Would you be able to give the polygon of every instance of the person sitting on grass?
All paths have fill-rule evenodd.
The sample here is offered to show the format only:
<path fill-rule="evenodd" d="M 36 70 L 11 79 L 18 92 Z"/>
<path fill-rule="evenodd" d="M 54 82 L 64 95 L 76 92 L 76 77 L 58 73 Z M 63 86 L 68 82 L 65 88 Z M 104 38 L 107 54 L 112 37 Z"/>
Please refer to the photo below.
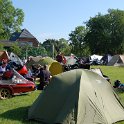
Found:
<path fill-rule="evenodd" d="M 117 79 L 114 83 L 114 86 L 112 87 L 117 88 L 124 89 L 124 84 L 123 84 L 118 80 Z"/>

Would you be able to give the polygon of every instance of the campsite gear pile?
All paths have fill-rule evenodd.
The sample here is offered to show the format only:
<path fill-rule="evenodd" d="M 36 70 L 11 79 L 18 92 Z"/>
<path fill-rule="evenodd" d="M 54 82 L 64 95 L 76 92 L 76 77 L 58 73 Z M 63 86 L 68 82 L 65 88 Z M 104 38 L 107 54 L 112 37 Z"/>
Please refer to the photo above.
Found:
<path fill-rule="evenodd" d="M 20 74 L 26 78 L 28 78 L 30 80 L 31 78 L 31 82 L 33 80 L 32 77 L 28 77 L 26 76 L 28 73 L 28 69 L 27 68 L 19 57 L 15 54 L 11 52 L 9 55 L 7 51 L 0 51 L 0 59 L 1 65 L 0 63 L 1 66 L 0 67 L 1 79 L 8 79 L 12 77 L 12 69 L 14 69 Z M 5 65 L 4 69 L 3 66 L 3 65 Z M 2 72 L 3 70 L 4 72 L 5 73 Z"/>
<path fill-rule="evenodd" d="M 93 124 L 97 123 L 102 124 L 111 124 L 121 120 L 124 120 L 124 108 L 118 99 L 110 84 L 101 76 L 89 70 L 77 69 L 69 71 L 57 75 L 53 77 L 50 83 L 44 91 L 38 97 L 30 108 L 28 114 L 28 119 L 33 119 L 41 122 L 42 123 L 53 124 L 57 123 L 64 124 Z"/>

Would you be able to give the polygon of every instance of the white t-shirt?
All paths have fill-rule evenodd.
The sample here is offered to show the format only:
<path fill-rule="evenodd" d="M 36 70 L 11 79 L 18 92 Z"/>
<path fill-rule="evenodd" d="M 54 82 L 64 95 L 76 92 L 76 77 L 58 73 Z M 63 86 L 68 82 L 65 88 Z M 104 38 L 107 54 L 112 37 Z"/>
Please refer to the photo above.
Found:
<path fill-rule="evenodd" d="M 6 71 L 6 67 L 4 67 L 0 66 L 0 72 L 5 72 Z"/>

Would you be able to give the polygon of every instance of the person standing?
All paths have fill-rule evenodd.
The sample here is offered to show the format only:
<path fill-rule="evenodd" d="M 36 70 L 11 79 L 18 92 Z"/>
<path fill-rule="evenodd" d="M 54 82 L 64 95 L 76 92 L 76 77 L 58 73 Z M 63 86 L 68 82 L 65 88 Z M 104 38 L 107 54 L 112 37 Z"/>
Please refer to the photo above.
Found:
<path fill-rule="evenodd" d="M 66 62 L 66 58 L 65 58 L 63 53 L 60 52 L 56 57 L 56 61 L 57 61 L 62 64 L 65 64 Z"/>

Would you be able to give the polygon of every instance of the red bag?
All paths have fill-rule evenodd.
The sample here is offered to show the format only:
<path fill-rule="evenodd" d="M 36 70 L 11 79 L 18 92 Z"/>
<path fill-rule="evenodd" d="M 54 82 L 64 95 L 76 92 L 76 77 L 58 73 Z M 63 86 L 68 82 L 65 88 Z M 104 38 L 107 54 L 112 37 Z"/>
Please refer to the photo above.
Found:
<path fill-rule="evenodd" d="M 28 72 L 28 71 L 25 65 L 17 72 L 22 75 L 26 75 Z"/>

